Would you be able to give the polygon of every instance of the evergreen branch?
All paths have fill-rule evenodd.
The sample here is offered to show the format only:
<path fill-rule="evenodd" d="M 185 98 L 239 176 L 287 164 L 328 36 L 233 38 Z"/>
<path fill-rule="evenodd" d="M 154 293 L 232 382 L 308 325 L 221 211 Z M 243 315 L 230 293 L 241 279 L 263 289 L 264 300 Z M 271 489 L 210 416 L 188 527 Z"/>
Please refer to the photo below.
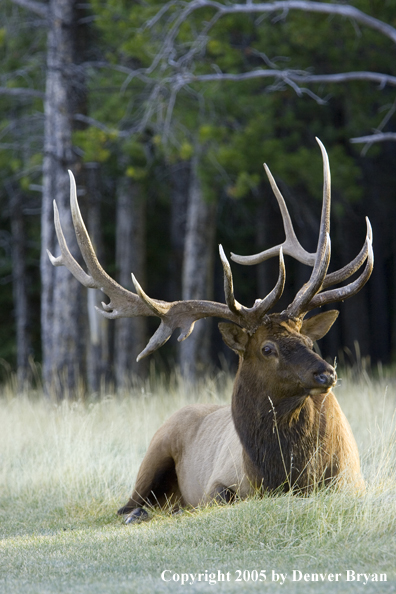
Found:
<path fill-rule="evenodd" d="M 49 18 L 48 17 L 49 13 L 48 5 L 34 0 L 12 0 L 13 3 L 34 13 L 45 19 Z"/>

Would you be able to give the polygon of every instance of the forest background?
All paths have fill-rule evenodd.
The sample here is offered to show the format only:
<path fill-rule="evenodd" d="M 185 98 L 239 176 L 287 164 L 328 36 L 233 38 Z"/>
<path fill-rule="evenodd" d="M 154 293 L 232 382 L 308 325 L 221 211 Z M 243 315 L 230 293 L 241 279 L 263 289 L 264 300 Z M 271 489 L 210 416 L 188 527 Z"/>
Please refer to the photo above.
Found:
<path fill-rule="evenodd" d="M 3 378 L 15 370 L 20 385 L 34 381 L 41 365 L 44 387 L 62 396 L 83 382 L 89 391 L 98 391 L 104 380 L 122 388 L 135 376 L 147 375 L 151 361 L 134 361 L 158 323 L 152 319 L 105 320 L 92 307 L 104 298 L 96 291 L 83 289 L 64 268 L 52 268 L 46 252 L 59 253 L 54 230 L 52 199 L 56 199 L 67 240 L 75 257 L 78 253 L 70 221 L 68 168 L 76 175 L 81 208 L 102 266 L 124 286 L 132 290 L 131 271 L 151 297 L 168 300 L 204 298 L 224 302 L 222 273 L 216 245 L 221 242 L 227 253 L 252 254 L 283 241 L 282 220 L 261 164 L 267 162 L 285 197 L 300 241 L 307 250 L 315 251 L 322 198 L 322 163 L 315 136 L 320 138 L 328 150 L 332 174 L 332 269 L 338 269 L 359 253 L 366 231 L 364 217 L 368 215 L 373 225 L 375 265 L 369 284 L 355 298 L 340 305 L 340 319 L 320 345 L 323 354 L 351 364 L 357 358 L 379 365 L 393 362 L 396 351 L 396 194 L 396 105 L 395 84 L 396 2 L 392 0 L 358 0 L 353 3 L 301 1 L 228 3 L 205 0 L 125 2 L 118 0 L 94 0 L 84 3 L 73 0 L 2 0 L 0 7 L 0 317 Z M 233 355 L 225 350 L 214 322 L 200 321 L 191 336 L 180 345 L 173 339 L 151 358 L 158 370 L 180 368 L 191 380 L 204 371 L 234 364 Z M 232 266 L 237 299 L 249 307 L 273 287 L 278 272 L 276 260 L 251 267 Z M 287 280 L 281 308 L 291 301 L 309 273 L 305 266 L 286 258 Z"/>

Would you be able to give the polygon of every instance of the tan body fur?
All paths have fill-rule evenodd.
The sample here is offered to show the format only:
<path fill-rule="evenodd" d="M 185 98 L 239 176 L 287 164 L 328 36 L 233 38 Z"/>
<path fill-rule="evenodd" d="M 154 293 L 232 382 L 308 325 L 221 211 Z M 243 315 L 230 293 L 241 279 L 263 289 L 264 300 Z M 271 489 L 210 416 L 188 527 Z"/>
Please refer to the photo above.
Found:
<path fill-rule="evenodd" d="M 240 489 L 240 496 L 247 496 L 252 490 L 243 468 L 242 447 L 233 423 L 230 406 L 208 405 L 198 404 L 185 407 L 174 414 L 162 425 L 153 438 L 138 474 L 136 485 L 132 499 L 138 504 L 140 493 L 147 493 L 147 489 L 153 486 L 152 481 L 161 461 L 166 464 L 170 457 L 174 461 L 177 478 L 177 482 L 167 494 L 170 499 L 172 491 L 181 497 L 180 504 L 196 506 L 210 502 L 216 494 L 216 487 L 226 485 L 235 489 Z M 160 492 L 156 496 L 163 503 L 167 503 Z M 152 493 L 148 498 L 153 501 Z"/>

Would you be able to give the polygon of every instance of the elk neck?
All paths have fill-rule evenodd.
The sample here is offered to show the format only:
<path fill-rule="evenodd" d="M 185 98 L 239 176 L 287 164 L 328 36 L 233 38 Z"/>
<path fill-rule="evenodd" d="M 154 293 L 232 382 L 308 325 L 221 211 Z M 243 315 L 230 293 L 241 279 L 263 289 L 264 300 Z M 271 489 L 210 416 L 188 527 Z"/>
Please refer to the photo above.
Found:
<path fill-rule="evenodd" d="M 326 454 L 317 451 L 318 443 L 322 443 L 326 430 L 326 418 L 328 409 L 334 398 L 329 387 L 318 387 L 312 379 L 321 374 L 328 374 L 335 379 L 335 371 L 313 351 L 298 331 L 286 332 L 282 328 L 272 329 L 263 337 L 276 345 L 278 353 L 276 364 L 267 366 L 262 354 L 263 331 L 256 341 L 252 339 L 244 354 L 240 356 L 240 363 L 234 385 L 232 400 L 232 412 L 234 424 L 242 444 L 246 473 L 253 483 L 267 490 L 274 490 L 283 485 L 284 491 L 292 487 L 304 490 L 309 488 L 314 469 L 318 473 L 318 463 L 326 468 Z"/>

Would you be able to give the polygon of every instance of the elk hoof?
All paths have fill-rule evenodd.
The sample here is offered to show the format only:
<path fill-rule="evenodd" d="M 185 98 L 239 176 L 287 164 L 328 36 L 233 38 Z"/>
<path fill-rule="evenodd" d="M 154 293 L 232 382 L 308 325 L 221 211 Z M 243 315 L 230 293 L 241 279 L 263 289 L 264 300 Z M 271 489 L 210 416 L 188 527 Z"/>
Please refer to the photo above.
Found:
<path fill-rule="evenodd" d="M 149 515 L 147 511 L 142 508 L 136 508 L 128 515 L 125 521 L 125 524 L 140 523 L 148 519 Z"/>
<path fill-rule="evenodd" d="M 213 501 L 221 505 L 226 504 L 234 503 L 236 497 L 236 493 L 231 489 L 219 485 L 215 490 L 213 494 Z"/>
<path fill-rule="evenodd" d="M 184 514 L 184 510 L 179 508 L 180 509 L 174 509 L 176 510 L 172 511 L 172 517 L 182 515 Z"/>

